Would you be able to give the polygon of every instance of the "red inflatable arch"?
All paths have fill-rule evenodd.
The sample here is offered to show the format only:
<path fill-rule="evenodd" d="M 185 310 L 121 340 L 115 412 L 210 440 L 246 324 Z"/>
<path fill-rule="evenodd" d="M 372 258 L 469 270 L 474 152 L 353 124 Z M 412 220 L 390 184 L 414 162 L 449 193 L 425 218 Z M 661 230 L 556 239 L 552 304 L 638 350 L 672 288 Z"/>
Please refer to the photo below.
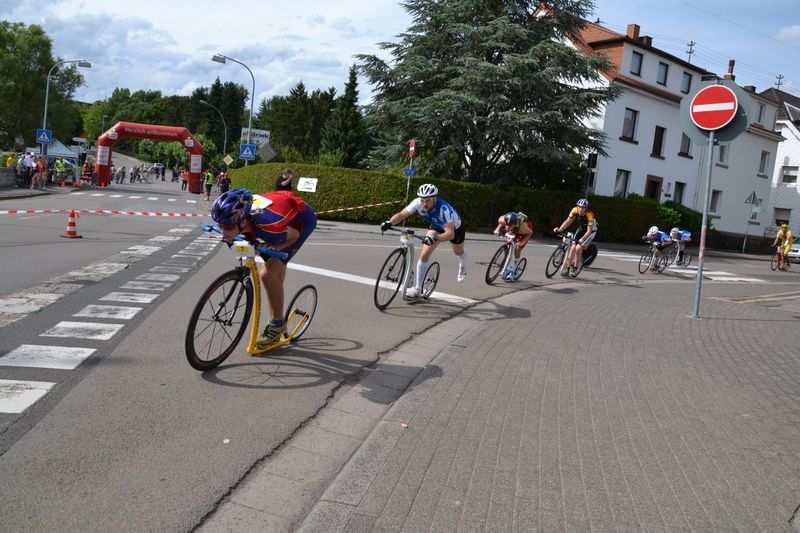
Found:
<path fill-rule="evenodd" d="M 186 128 L 180 127 L 153 125 L 124 122 L 119 122 L 98 137 L 95 169 L 99 186 L 108 186 L 111 178 L 112 147 L 120 140 L 126 138 L 144 138 L 162 141 L 176 141 L 181 143 L 190 156 L 188 171 L 189 191 L 193 193 L 199 193 L 203 191 L 202 181 L 201 177 L 202 173 L 204 148 Z"/>

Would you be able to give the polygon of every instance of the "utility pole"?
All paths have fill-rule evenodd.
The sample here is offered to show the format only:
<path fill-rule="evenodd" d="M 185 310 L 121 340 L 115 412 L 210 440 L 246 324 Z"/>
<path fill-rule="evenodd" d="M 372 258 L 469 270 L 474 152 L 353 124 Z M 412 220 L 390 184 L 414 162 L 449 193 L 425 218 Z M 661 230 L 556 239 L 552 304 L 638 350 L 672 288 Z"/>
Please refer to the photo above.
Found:
<path fill-rule="evenodd" d="M 687 51 L 686 52 L 688 55 L 687 63 L 691 64 L 691 58 L 694 53 L 693 49 L 696 44 L 694 41 L 690 41 L 687 45 L 689 47 Z"/>
<path fill-rule="evenodd" d="M 780 90 L 780 86 L 784 83 L 782 81 L 784 78 L 785 77 L 781 74 L 780 74 L 776 76 L 776 81 L 775 85 L 778 90 Z"/>

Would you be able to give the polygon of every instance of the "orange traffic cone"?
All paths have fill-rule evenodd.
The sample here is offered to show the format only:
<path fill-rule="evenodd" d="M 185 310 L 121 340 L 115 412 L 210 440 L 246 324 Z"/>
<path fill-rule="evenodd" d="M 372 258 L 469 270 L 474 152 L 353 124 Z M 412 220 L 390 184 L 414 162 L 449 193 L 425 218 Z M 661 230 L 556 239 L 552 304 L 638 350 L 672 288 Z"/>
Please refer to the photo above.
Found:
<path fill-rule="evenodd" d="M 82 238 L 82 236 L 77 234 L 76 223 L 76 218 L 78 217 L 74 209 L 71 209 L 68 218 L 66 230 L 66 233 L 60 236 L 67 238 Z"/>

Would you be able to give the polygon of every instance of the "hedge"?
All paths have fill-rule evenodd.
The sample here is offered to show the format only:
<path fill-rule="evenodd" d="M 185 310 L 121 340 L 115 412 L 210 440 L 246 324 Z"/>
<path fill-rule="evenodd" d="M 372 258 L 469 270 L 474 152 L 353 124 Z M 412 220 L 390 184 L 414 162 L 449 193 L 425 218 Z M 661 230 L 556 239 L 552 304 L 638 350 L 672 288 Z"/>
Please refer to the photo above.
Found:
<path fill-rule="evenodd" d="M 565 191 L 537 190 L 518 186 L 502 189 L 492 185 L 414 177 L 411 186 L 412 199 L 418 186 L 430 180 L 439 187 L 441 196 L 454 206 L 466 223 L 469 231 L 487 231 L 494 228 L 500 215 L 512 210 L 525 212 L 534 223 L 536 233 L 551 235 L 552 228 L 561 224 L 581 194 Z M 395 204 L 320 215 L 321 219 L 378 224 L 405 206 L 407 177 L 396 172 L 330 167 L 305 164 L 293 164 L 294 175 L 318 178 L 316 193 L 298 192 L 318 212 L 390 201 L 400 201 Z M 589 196 L 590 208 L 596 213 L 599 224 L 598 240 L 610 242 L 639 242 L 650 226 L 656 225 L 668 232 L 673 225 L 700 235 L 701 214 L 673 202 L 661 204 L 646 198 L 623 198 L 599 196 Z M 273 190 L 277 178 L 286 164 L 282 163 L 266 163 L 230 170 L 232 187 L 245 187 L 257 193 Z"/>

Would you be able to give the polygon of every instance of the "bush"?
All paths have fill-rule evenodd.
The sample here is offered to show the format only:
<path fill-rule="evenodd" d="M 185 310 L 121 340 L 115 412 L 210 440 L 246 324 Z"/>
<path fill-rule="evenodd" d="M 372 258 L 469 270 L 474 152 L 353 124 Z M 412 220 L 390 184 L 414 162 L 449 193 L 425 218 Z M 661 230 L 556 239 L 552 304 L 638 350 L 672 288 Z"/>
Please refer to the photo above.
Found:
<path fill-rule="evenodd" d="M 488 231 L 494 228 L 499 215 L 512 210 L 521 210 L 529 216 L 537 233 L 550 235 L 553 228 L 562 223 L 580 195 L 574 192 L 532 189 L 527 187 L 513 186 L 506 189 L 484 184 L 414 177 L 407 197 L 407 177 L 398 170 L 394 172 L 333 167 L 300 163 L 292 165 L 296 175 L 318 178 L 317 193 L 298 192 L 324 219 L 378 224 L 404 207 L 407 199 L 413 199 L 417 188 L 423 183 L 431 181 L 439 187 L 441 196 L 454 206 L 464 220 L 469 231 Z M 599 196 L 590 196 L 590 208 L 597 216 L 599 224 L 598 240 L 610 242 L 639 242 L 649 227 L 655 224 L 668 229 L 673 226 L 672 221 L 680 216 L 680 227 L 699 234 L 701 215 L 678 204 L 667 202 L 665 209 L 649 198 L 623 198 Z M 265 163 L 231 170 L 230 176 L 234 187 L 245 187 L 255 192 L 273 191 L 275 179 L 285 165 L 281 163 Z M 392 204 L 340 212 L 328 212 L 336 209 L 353 207 L 392 201 Z"/>

